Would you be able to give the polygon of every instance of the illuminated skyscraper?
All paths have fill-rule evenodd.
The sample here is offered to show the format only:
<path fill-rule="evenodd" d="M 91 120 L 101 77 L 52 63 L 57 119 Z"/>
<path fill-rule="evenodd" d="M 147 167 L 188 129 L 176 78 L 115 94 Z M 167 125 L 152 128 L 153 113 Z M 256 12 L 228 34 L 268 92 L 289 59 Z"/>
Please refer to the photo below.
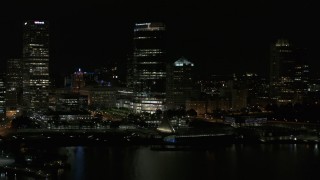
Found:
<path fill-rule="evenodd" d="M 275 100 L 278 104 L 282 104 L 291 103 L 301 102 L 306 93 L 308 80 L 309 69 L 306 63 L 306 59 L 305 50 L 296 48 L 287 40 L 283 39 L 279 39 L 271 48 L 270 71 L 270 94 L 271 98 Z"/>
<path fill-rule="evenodd" d="M 193 63 L 182 57 L 173 63 L 168 64 L 167 69 L 167 81 L 166 98 L 166 102 L 168 109 L 172 109 L 181 107 L 185 106 L 186 100 L 188 100 L 195 97 L 196 93 L 195 89 L 196 90 L 193 77 L 194 65 Z"/>
<path fill-rule="evenodd" d="M 22 104 L 22 100 L 23 76 L 22 77 L 23 67 L 22 60 L 20 59 L 9 59 L 7 60 L 6 81 L 6 106 L 7 112 L 12 112 L 8 114 L 15 115 L 18 110 L 20 110 L 21 104 Z"/>
<path fill-rule="evenodd" d="M 136 23 L 134 29 L 134 42 L 133 57 L 130 63 L 128 82 L 129 85 L 137 95 L 134 104 L 134 110 L 137 112 L 147 112 L 152 113 L 159 109 L 163 110 L 165 97 L 166 69 L 165 33 L 165 25 L 162 23 Z"/>
<path fill-rule="evenodd" d="M 6 120 L 5 119 L 6 115 L 5 100 L 5 94 L 6 92 L 3 78 L 0 75 L 0 121 Z"/>
<path fill-rule="evenodd" d="M 23 100 L 25 109 L 29 114 L 36 113 L 40 113 L 46 111 L 48 107 L 48 89 L 50 84 L 49 79 L 49 25 L 47 21 L 28 21 L 24 23 L 23 42 L 23 62 L 24 66 L 23 71 Z"/>
<path fill-rule="evenodd" d="M 165 47 L 165 38 L 164 40 L 165 27 L 163 23 L 136 23 L 134 30 L 134 49 L 132 62 L 133 70 L 133 82 L 135 91 L 152 92 L 164 92 L 165 88 L 166 68 L 166 63 L 165 54 L 166 56 Z"/>

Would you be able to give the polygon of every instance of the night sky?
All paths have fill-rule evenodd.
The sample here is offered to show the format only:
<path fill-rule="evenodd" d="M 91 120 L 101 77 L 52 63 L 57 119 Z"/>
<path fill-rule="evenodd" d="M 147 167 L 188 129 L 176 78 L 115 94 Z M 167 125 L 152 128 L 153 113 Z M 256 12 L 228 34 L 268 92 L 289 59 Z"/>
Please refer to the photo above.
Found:
<path fill-rule="evenodd" d="M 294 1 L 282 1 L 258 0 L 249 2 L 225 0 L 221 1 L 184 1 L 160 0 L 156 1 L 92 0 L 86 2 L 68 1 L 68 3 L 61 1 L 28 1 L 23 2 L 11 1 L 7 3 L 1 2 L 0 11 L 0 31 L 1 41 L 0 56 L 1 66 L 0 71 L 4 70 L 4 63 L 7 58 L 14 57 L 21 57 L 22 37 L 22 27 L 23 21 L 31 19 L 38 20 L 49 20 L 51 28 L 50 68 L 56 78 L 62 78 L 64 74 L 69 74 L 79 67 L 88 70 L 107 64 L 113 61 L 117 61 L 124 66 L 127 57 L 130 53 L 132 46 L 133 26 L 135 22 L 152 21 L 162 21 L 166 23 L 168 32 L 168 46 L 170 53 L 170 62 L 182 56 L 194 62 L 203 76 L 211 74 L 228 74 L 234 72 L 243 72 L 247 71 L 254 72 L 264 75 L 268 75 L 268 62 L 270 45 L 278 38 L 284 37 L 293 41 L 297 46 L 307 48 L 310 56 L 309 63 L 314 73 L 319 66 L 320 31 L 319 27 L 319 11 L 315 1 L 308 0 Z"/>

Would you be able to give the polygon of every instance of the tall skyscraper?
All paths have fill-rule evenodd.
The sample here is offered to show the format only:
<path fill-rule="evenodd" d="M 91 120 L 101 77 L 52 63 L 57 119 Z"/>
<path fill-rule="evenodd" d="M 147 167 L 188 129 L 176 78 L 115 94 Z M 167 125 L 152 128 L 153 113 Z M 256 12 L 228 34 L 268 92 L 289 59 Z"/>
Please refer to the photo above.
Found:
<path fill-rule="evenodd" d="M 6 115 L 5 100 L 5 93 L 6 93 L 4 80 L 2 76 L 0 74 L 0 121 L 6 120 L 5 119 Z"/>
<path fill-rule="evenodd" d="M 50 84 L 49 79 L 49 23 L 46 21 L 28 21 L 24 23 L 23 42 L 23 62 L 24 66 L 23 75 L 23 95 L 24 107 L 28 114 L 41 113 L 47 110 L 48 106 L 48 89 Z"/>
<path fill-rule="evenodd" d="M 162 23 L 158 23 L 154 22 L 152 23 L 139 23 L 135 24 L 134 31 L 134 42 L 133 57 L 131 60 L 129 68 L 129 80 L 128 84 L 133 90 L 136 94 L 134 109 L 137 112 L 147 112 L 152 113 L 159 109 L 163 110 L 164 106 L 165 96 L 166 70 L 165 29 L 165 25 Z"/>
<path fill-rule="evenodd" d="M 186 100 L 188 100 L 192 98 L 195 98 L 196 92 L 195 93 L 196 88 L 193 86 L 195 86 L 193 74 L 194 68 L 194 64 L 188 60 L 182 57 L 173 63 L 168 64 L 167 69 L 167 78 L 166 99 L 166 104 L 168 109 L 172 109 L 182 107 L 180 106 L 185 106 Z"/>
<path fill-rule="evenodd" d="M 307 96 L 309 84 L 310 77 L 308 61 L 308 54 L 306 49 L 304 48 L 297 48 L 296 50 L 295 48 L 296 60 L 295 71 L 294 79 L 296 92 L 298 101 L 303 101 L 303 98 Z"/>
<path fill-rule="evenodd" d="M 270 94 L 271 98 L 275 100 L 279 104 L 294 103 L 303 101 L 303 97 L 306 92 L 307 80 L 309 69 L 308 71 L 308 66 L 305 61 L 306 56 L 304 54 L 302 49 L 298 49 L 293 46 L 288 40 L 284 39 L 280 39 L 271 47 L 270 72 Z"/>
<path fill-rule="evenodd" d="M 12 119 L 20 109 L 22 104 L 23 80 L 23 66 L 22 61 L 23 60 L 15 58 L 17 59 L 9 59 L 7 60 L 6 81 L 6 111 L 11 113 L 7 113 Z"/>

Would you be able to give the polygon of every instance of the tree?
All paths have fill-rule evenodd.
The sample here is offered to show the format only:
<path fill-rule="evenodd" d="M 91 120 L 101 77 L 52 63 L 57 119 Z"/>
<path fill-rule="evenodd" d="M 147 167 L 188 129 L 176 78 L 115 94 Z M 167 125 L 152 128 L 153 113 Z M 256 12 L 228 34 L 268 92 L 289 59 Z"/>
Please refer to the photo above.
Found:
<path fill-rule="evenodd" d="M 186 113 L 188 116 L 195 117 L 197 116 L 197 112 L 193 109 L 191 109 L 186 112 Z"/>
<path fill-rule="evenodd" d="M 172 109 L 170 109 L 164 112 L 165 119 L 166 118 L 172 118 L 174 115 L 174 113 Z"/>
<path fill-rule="evenodd" d="M 31 127 L 32 123 L 31 119 L 28 117 L 24 116 L 20 116 L 15 118 L 11 121 L 11 128 L 17 129 L 22 128 L 27 128 Z"/>
<path fill-rule="evenodd" d="M 156 118 L 160 119 L 162 115 L 163 112 L 161 111 L 163 110 L 157 109 L 155 113 Z"/>

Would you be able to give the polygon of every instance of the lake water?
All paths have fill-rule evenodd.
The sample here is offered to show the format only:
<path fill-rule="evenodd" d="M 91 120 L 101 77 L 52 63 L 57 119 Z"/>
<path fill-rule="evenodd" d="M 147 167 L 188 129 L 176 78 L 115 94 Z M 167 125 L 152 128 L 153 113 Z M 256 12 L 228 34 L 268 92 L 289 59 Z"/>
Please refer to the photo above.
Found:
<path fill-rule="evenodd" d="M 239 145 L 221 146 L 208 150 L 163 151 L 157 151 L 151 150 L 150 146 L 123 146 L 101 147 L 68 147 L 59 149 L 60 153 L 68 155 L 68 162 L 71 166 L 58 179 L 113 179 L 136 180 L 194 180 L 239 179 L 243 180 L 264 179 L 268 180 L 275 179 L 319 179 L 320 161 L 319 150 L 317 144 L 284 144 L 280 145 L 276 144 L 261 144 L 251 145 Z"/>

